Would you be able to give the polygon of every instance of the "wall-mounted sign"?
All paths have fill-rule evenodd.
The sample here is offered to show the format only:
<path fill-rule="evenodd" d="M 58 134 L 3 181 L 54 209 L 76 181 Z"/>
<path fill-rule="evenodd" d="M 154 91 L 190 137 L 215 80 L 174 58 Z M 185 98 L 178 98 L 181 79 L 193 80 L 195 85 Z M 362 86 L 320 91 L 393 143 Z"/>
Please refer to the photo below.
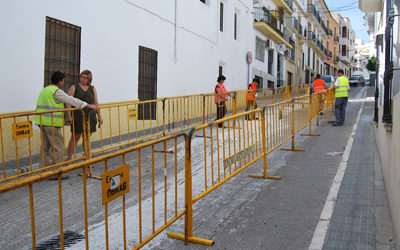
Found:
<path fill-rule="evenodd" d="M 248 64 L 251 64 L 252 63 L 252 59 L 253 57 L 251 51 L 249 51 L 248 53 L 247 51 L 246 59 Z"/>

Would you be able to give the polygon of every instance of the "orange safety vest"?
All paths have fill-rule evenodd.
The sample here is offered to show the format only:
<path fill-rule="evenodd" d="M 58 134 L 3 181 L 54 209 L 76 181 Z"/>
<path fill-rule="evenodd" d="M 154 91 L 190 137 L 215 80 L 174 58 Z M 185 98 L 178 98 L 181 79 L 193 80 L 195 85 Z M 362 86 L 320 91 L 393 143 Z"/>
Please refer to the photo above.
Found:
<path fill-rule="evenodd" d="M 324 84 L 324 80 L 319 78 L 319 79 L 314 80 L 314 85 L 313 89 L 314 93 L 326 93 L 326 88 Z"/>
<path fill-rule="evenodd" d="M 255 100 L 256 87 L 254 83 L 255 82 L 253 82 L 249 84 L 248 90 L 246 96 L 246 100 L 252 101 L 250 100 Z"/>
<path fill-rule="evenodd" d="M 227 91 L 224 85 L 223 85 L 219 83 L 216 86 L 214 91 L 215 95 L 215 103 L 223 102 L 227 100 L 226 98 L 227 96 Z M 217 94 L 217 87 L 219 87 L 221 91 L 221 95 Z"/>

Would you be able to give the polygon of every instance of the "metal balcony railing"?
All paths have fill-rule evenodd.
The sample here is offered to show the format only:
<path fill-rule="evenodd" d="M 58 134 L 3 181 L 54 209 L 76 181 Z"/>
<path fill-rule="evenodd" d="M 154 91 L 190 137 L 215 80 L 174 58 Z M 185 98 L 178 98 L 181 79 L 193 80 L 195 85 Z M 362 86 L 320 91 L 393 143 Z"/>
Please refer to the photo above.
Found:
<path fill-rule="evenodd" d="M 287 41 L 289 42 L 290 35 L 289 34 L 288 29 L 279 22 L 277 18 L 273 15 L 271 11 L 266 9 L 265 7 L 260 8 L 258 7 L 254 7 L 254 21 L 257 22 L 263 22 L 267 24 L 282 37 Z"/>
<path fill-rule="evenodd" d="M 315 33 L 313 31 L 309 31 L 307 37 L 308 40 L 313 41 L 316 45 L 317 43 L 317 41 Z"/>
<path fill-rule="evenodd" d="M 254 20 L 257 22 L 264 22 L 266 23 L 282 36 L 283 36 L 283 34 L 280 30 L 278 26 L 279 25 L 278 20 L 274 17 L 272 13 L 264 7 L 262 8 L 256 7 L 252 8 L 254 9 Z"/>
<path fill-rule="evenodd" d="M 328 57 L 331 58 L 332 58 L 332 52 L 330 51 L 328 51 Z"/>
<path fill-rule="evenodd" d="M 303 29 L 302 26 L 299 22 L 298 29 L 298 34 L 304 36 L 303 31 L 302 33 Z"/>
<path fill-rule="evenodd" d="M 335 56 L 334 61 L 336 63 L 340 62 L 339 61 L 339 56 Z"/>
<path fill-rule="evenodd" d="M 327 36 L 328 34 L 328 29 L 324 23 L 319 13 L 315 7 L 314 4 L 309 4 L 308 7 L 308 12 L 313 14 L 317 21 L 319 23 L 326 34 Z"/>
<path fill-rule="evenodd" d="M 293 1 L 291 0 L 285 0 L 285 1 L 291 9 L 293 12 L 294 10 L 293 5 Z"/>
<path fill-rule="evenodd" d="M 290 60 L 295 61 L 295 55 L 296 51 L 295 48 L 295 44 L 294 40 L 290 38 L 289 40 L 289 44 L 290 43 L 292 47 L 291 51 Z"/>
<path fill-rule="evenodd" d="M 290 36 L 290 34 L 287 28 L 285 27 L 283 27 L 283 38 L 287 41 L 289 42 Z"/>
<path fill-rule="evenodd" d="M 328 31 L 328 35 L 332 37 L 333 33 L 332 29 L 329 29 Z"/>
<path fill-rule="evenodd" d="M 295 17 L 293 17 L 292 22 L 293 29 L 294 27 L 297 31 L 298 27 L 299 23 L 298 24 L 298 19 Z"/>
<path fill-rule="evenodd" d="M 339 36 L 337 34 L 334 38 L 335 43 L 336 42 L 339 42 Z"/>

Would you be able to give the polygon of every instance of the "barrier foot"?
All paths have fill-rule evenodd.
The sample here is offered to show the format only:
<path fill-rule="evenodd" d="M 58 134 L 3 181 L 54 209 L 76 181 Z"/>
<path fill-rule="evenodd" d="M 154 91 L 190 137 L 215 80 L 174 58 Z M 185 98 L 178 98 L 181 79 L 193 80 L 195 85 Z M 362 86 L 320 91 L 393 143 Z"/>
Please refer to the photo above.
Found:
<path fill-rule="evenodd" d="M 193 243 L 200 244 L 204 245 L 211 246 L 215 243 L 213 242 L 215 241 L 206 239 L 195 237 L 194 238 L 193 236 L 188 238 L 188 241 Z M 168 237 L 181 240 L 185 240 L 185 235 L 183 234 L 171 232 L 168 232 L 167 235 Z"/>
<path fill-rule="evenodd" d="M 90 174 L 89 174 L 85 177 L 89 178 L 98 179 L 98 180 L 102 180 L 103 179 L 99 176 L 97 176 Z M 79 176 L 83 176 L 83 174 L 81 173 L 79 173 Z"/>
<path fill-rule="evenodd" d="M 318 134 L 301 134 L 301 136 L 321 136 Z"/>
<path fill-rule="evenodd" d="M 261 175 L 249 174 L 248 176 L 253 178 L 257 178 L 270 179 L 280 180 L 281 178 L 281 176 L 267 176 Z"/>
<path fill-rule="evenodd" d="M 305 151 L 305 149 L 297 148 L 281 148 L 281 150 L 288 151 Z"/>
<path fill-rule="evenodd" d="M 164 152 L 173 154 L 175 152 L 172 150 L 166 150 L 168 151 L 160 150 L 154 150 L 154 152 L 163 153 L 164 153 Z"/>

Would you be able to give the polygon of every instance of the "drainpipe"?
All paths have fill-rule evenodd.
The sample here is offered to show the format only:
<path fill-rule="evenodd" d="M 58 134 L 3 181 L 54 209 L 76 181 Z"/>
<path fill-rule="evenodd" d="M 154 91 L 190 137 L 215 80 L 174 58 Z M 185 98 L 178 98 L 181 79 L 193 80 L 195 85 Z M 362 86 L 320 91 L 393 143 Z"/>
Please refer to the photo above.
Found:
<path fill-rule="evenodd" d="M 174 61 L 176 64 L 177 60 L 177 1 L 179 0 L 175 0 L 175 5 L 174 22 Z"/>

